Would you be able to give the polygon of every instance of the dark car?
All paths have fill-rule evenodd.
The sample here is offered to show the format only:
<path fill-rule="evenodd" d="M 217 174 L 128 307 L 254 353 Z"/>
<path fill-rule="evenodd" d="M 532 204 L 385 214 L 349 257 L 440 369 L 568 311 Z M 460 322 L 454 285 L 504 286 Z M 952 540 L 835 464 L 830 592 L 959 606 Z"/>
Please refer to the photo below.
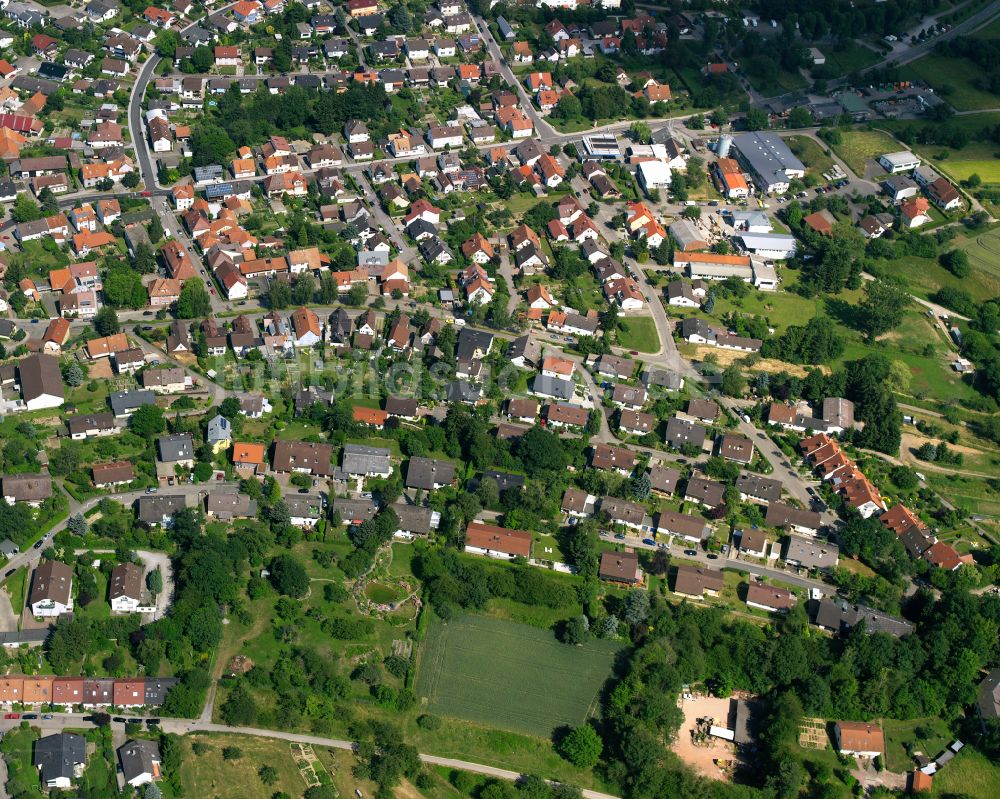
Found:
<path fill-rule="evenodd" d="M 126 723 L 126 719 L 123 717 L 113 717 L 112 721 L 116 723 Z"/>
<path fill-rule="evenodd" d="M 622 533 L 616 533 L 613 537 L 617 540 L 624 540 L 626 536 Z"/>
<path fill-rule="evenodd" d="M 34 549 L 39 549 L 44 543 L 44 539 L 42 539 L 35 543 L 33 546 Z"/>
<path fill-rule="evenodd" d="M 694 550 L 690 549 L 686 549 L 685 551 L 684 549 L 684 554 L 690 557 L 698 556 L 698 552 Z"/>
<path fill-rule="evenodd" d="M 22 720 L 34 720 L 38 718 L 38 715 L 34 713 L 26 713 L 22 715 Z"/>
<path fill-rule="evenodd" d="M 708 560 L 716 560 L 718 559 L 718 555 L 714 553 L 711 553 L 706 556 Z"/>
<path fill-rule="evenodd" d="M 4 576 L 5 578 L 10 576 L 14 574 L 17 570 L 16 568 L 7 571 Z"/>
<path fill-rule="evenodd" d="M 150 718 L 145 720 L 148 726 L 153 726 L 161 724 L 161 719 L 157 718 Z"/>
<path fill-rule="evenodd" d="M 644 540 L 643 538 L 643 543 L 647 545 L 654 545 L 655 543 L 653 539 L 645 538 Z"/>

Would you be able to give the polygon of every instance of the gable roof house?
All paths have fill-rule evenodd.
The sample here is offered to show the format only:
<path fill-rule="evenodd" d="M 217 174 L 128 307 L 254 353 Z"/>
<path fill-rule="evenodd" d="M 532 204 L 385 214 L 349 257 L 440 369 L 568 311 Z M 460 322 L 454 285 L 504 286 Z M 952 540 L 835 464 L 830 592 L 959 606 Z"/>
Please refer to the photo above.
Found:
<path fill-rule="evenodd" d="M 161 766 L 161 756 L 156 742 L 143 739 L 127 741 L 117 751 L 123 777 L 127 784 L 136 787 L 159 780 L 162 775 Z"/>
<path fill-rule="evenodd" d="M 41 617 L 56 617 L 72 611 L 74 606 L 71 590 L 73 577 L 72 568 L 63 563 L 55 560 L 46 560 L 35 569 L 28 603 L 34 616 Z"/>
<path fill-rule="evenodd" d="M 436 489 L 452 484 L 455 478 L 455 466 L 452 462 L 417 456 L 409 458 L 405 483 L 407 488 L 418 489 L 426 491 Z"/>
<path fill-rule="evenodd" d="M 41 738 L 35 742 L 32 760 L 34 766 L 39 770 L 42 783 L 48 788 L 70 788 L 74 780 L 81 778 L 86 762 L 86 741 L 81 735 L 68 733 L 58 733 Z"/>
<path fill-rule="evenodd" d="M 516 557 L 529 558 L 531 554 L 532 534 L 525 531 L 504 528 L 478 521 L 472 521 L 467 525 L 465 551 L 476 554 L 480 554 L 499 559 L 512 559 Z"/>

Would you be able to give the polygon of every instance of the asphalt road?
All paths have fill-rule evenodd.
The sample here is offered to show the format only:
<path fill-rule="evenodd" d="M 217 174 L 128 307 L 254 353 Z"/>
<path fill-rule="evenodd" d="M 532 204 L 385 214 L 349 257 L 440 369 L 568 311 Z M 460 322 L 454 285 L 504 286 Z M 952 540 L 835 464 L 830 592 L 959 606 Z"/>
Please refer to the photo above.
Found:
<path fill-rule="evenodd" d="M 802 576 L 796 571 L 770 567 L 747 561 L 741 560 L 733 554 L 732 545 L 726 554 L 718 553 L 716 558 L 709 558 L 707 553 L 686 542 L 674 544 L 667 549 L 671 556 L 697 562 L 701 566 L 711 570 L 719 571 L 726 569 L 744 572 L 755 576 L 766 577 L 784 582 L 806 590 L 816 588 L 827 594 L 835 592 L 836 588 L 822 581 Z M 610 533 L 601 533 L 602 540 L 636 549 L 655 550 L 658 546 L 645 544 L 639 536 L 626 535 L 625 539 L 618 539 Z M 697 553 L 691 556 L 685 553 L 689 551 Z"/>

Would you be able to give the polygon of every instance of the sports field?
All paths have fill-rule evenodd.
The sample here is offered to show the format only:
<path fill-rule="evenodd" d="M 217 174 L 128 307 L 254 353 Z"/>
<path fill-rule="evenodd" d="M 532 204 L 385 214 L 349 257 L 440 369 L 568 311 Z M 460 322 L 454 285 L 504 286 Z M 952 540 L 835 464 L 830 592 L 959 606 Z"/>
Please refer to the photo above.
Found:
<path fill-rule="evenodd" d="M 581 647 L 562 644 L 550 631 L 481 616 L 464 615 L 446 623 L 434 621 L 429 629 L 418 669 L 415 690 L 429 712 L 547 738 L 561 725 L 581 725 L 596 708 L 599 690 L 610 675 L 617 646 L 611 642 L 593 641 Z"/>

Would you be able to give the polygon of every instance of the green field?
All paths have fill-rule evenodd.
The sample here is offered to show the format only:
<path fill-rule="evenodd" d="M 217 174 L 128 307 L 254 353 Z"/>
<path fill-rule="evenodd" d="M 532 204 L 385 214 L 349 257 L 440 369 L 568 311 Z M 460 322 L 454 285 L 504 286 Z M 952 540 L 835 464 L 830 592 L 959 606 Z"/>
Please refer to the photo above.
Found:
<path fill-rule="evenodd" d="M 937 259 L 927 259 L 909 256 L 903 258 L 879 262 L 880 273 L 897 276 L 905 281 L 913 294 L 926 299 L 943 287 L 948 286 L 966 291 L 975 300 L 986 300 L 1000 294 L 1000 276 L 992 271 L 988 263 L 977 264 L 970 276 L 963 278 L 958 278 L 942 266 Z M 979 250 L 984 258 L 987 254 L 974 239 L 964 241 L 956 241 L 956 246 L 969 251 L 971 260 L 974 250 Z"/>
<path fill-rule="evenodd" d="M 811 137 L 802 135 L 803 136 L 792 136 L 785 139 L 786 143 L 792 151 L 812 173 L 818 179 L 821 174 L 829 170 L 833 164 L 833 159 L 824 151 L 824 147 Z"/>
<path fill-rule="evenodd" d="M 913 759 L 907 754 L 906 747 L 908 743 L 914 752 L 919 752 L 930 758 L 936 757 L 952 740 L 947 724 L 935 717 L 905 721 L 886 719 L 883 724 L 886 741 L 886 766 L 890 771 L 901 773 L 913 767 Z"/>
<path fill-rule="evenodd" d="M 847 164 L 854 173 L 860 177 L 864 176 L 867 162 L 873 160 L 884 153 L 897 151 L 901 149 L 901 145 L 885 133 L 878 131 L 852 130 L 842 132 L 842 143 L 832 147 Z"/>
<path fill-rule="evenodd" d="M 609 676 L 617 647 L 609 642 L 596 641 L 579 648 L 560 643 L 550 631 L 481 616 L 466 615 L 445 623 L 436 620 L 430 627 L 418 670 L 415 691 L 431 712 L 548 738 L 556 727 L 582 724 L 593 711 L 600 689 Z"/>
<path fill-rule="evenodd" d="M 241 799 L 247 796 L 269 796 L 276 791 L 282 790 L 293 796 L 300 796 L 307 786 L 297 768 L 287 741 L 239 735 L 184 735 L 182 765 L 180 779 L 187 797 L 215 797 L 219 799 Z M 265 764 L 274 766 L 279 778 L 272 786 L 264 786 L 258 775 L 258 769 Z M 222 749 L 233 745 L 242 751 L 242 758 L 226 761 L 222 756 Z M 196 741 L 207 744 L 210 749 L 200 755 L 193 754 L 190 747 Z"/>
<path fill-rule="evenodd" d="M 979 234 L 965 242 L 962 247 L 968 254 L 971 265 L 983 271 L 996 280 L 1000 280 L 1000 229 L 995 229 Z"/>
<path fill-rule="evenodd" d="M 908 76 L 924 81 L 934 88 L 936 92 L 958 111 L 967 111 L 999 107 L 1000 98 L 975 86 L 973 81 L 982 72 L 976 65 L 965 59 L 952 58 L 931 54 L 922 57 L 908 66 L 905 71 Z"/>
<path fill-rule="evenodd" d="M 826 58 L 825 67 L 835 70 L 838 76 L 845 75 L 864 70 L 876 63 L 882 57 L 879 53 L 866 46 L 851 41 L 845 44 L 842 50 L 835 47 L 820 47 Z"/>
<path fill-rule="evenodd" d="M 944 768 L 934 776 L 931 795 L 937 797 L 967 797 L 971 799 L 995 799 L 1000 793 L 1000 765 L 991 762 L 985 755 L 966 747 Z"/>
<path fill-rule="evenodd" d="M 617 333 L 618 345 L 624 348 L 649 353 L 655 353 L 661 348 L 654 321 L 651 317 L 642 316 L 640 317 L 620 317 L 621 328 Z"/>
<path fill-rule="evenodd" d="M 959 180 L 966 180 L 973 174 L 979 175 L 983 182 L 993 184 L 1000 183 L 1000 160 L 949 160 L 947 164 L 947 169 L 953 177 Z"/>

